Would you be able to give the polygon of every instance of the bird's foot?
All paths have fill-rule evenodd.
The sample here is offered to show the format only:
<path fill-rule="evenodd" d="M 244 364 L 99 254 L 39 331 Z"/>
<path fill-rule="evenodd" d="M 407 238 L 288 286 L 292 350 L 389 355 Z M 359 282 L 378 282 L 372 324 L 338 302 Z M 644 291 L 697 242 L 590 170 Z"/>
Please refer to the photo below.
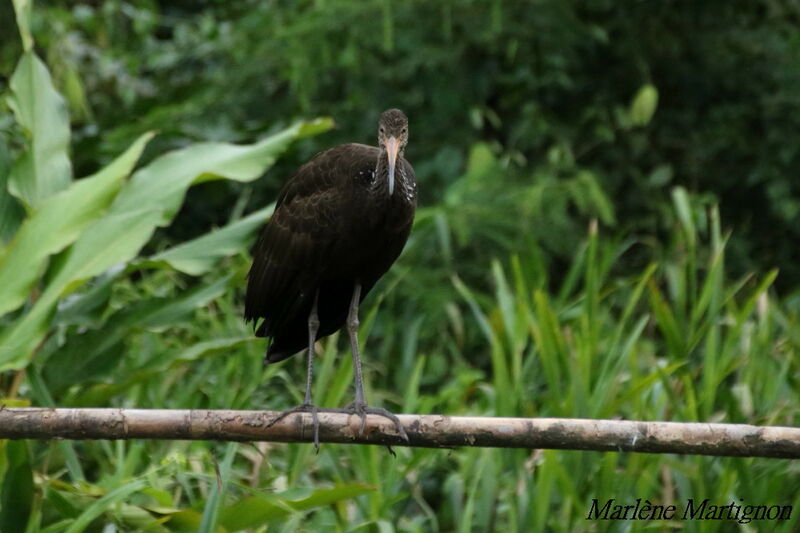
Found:
<path fill-rule="evenodd" d="M 352 403 L 339 411 L 349 414 L 353 414 L 359 416 L 361 420 L 359 431 L 359 436 L 364 434 L 366 422 L 366 416 L 370 414 L 384 417 L 392 421 L 396 428 L 399 435 L 405 442 L 410 442 L 404 427 L 396 415 L 383 408 L 370 407 L 365 404 Z"/>
<path fill-rule="evenodd" d="M 316 453 L 319 453 L 320 446 L 319 441 L 319 427 L 320 427 L 318 415 L 320 408 L 313 404 L 308 403 L 304 403 L 281 412 L 277 417 L 267 424 L 267 428 L 271 427 L 281 420 L 294 413 L 310 413 L 312 417 L 312 422 L 314 430 L 314 437 L 313 442 Z"/>

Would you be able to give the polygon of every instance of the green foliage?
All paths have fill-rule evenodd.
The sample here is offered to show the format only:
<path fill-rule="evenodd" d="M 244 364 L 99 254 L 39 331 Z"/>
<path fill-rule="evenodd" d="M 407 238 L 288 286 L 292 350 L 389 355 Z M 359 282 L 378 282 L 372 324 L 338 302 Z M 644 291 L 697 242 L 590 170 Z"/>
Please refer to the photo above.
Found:
<path fill-rule="evenodd" d="M 24 304 L 36 281 L 41 269 L 36 267 L 43 264 L 48 257 L 61 251 L 76 241 L 87 226 L 102 216 L 120 189 L 122 182 L 134 166 L 151 135 L 145 135 L 132 145 L 130 149 L 111 165 L 99 173 L 76 182 L 67 190 L 50 198 L 22 223 L 15 237 L 4 249 L 0 259 L 0 314 L 15 310 Z M 53 231 L 56 226 L 59 230 Z"/>
<path fill-rule="evenodd" d="M 168 225 L 177 212 L 190 184 L 216 178 L 249 181 L 261 175 L 292 140 L 330 128 L 330 122 L 300 123 L 250 146 L 237 146 L 220 143 L 201 143 L 166 154 L 135 173 L 129 182 L 124 182 L 152 135 L 145 134 L 115 161 L 93 176 L 70 185 L 69 162 L 67 156 L 68 122 L 60 97 L 52 88 L 46 68 L 31 52 L 26 51 L 11 82 L 11 108 L 30 139 L 30 145 L 19 153 L 3 195 L 14 194 L 31 213 L 0 257 L 0 280 L 6 281 L 0 297 L 0 314 L 20 308 L 50 256 L 64 250 L 54 263 L 39 297 L 0 336 L 0 368 L 20 368 L 30 361 L 37 347 L 48 332 L 48 322 L 60 298 L 111 267 L 131 261 L 150 238 L 155 228 Z M 256 228 L 250 219 L 245 232 L 238 225 L 226 233 L 237 232 L 239 239 L 227 249 L 232 253 L 241 249 L 245 237 Z M 193 254 L 206 255 L 195 245 Z M 224 255 L 215 251 L 210 260 Z M 68 186 L 67 190 L 48 198 Z"/>
<path fill-rule="evenodd" d="M 15 115 L 18 123 L 30 140 L 30 146 L 17 160 L 9 175 L 8 191 L 30 209 L 37 207 L 49 196 L 67 187 L 71 179 L 71 166 L 68 154 L 70 131 L 66 105 L 53 86 L 49 73 L 43 62 L 33 52 L 26 52 L 20 61 L 10 83 L 11 93 L 7 103 Z"/>
<path fill-rule="evenodd" d="M 633 100 L 629 111 L 630 121 L 637 126 L 646 126 L 650 121 L 655 113 L 658 101 L 658 90 L 653 86 L 648 84 L 640 88 Z"/>
<path fill-rule="evenodd" d="M 794 35 L 796 11 L 791 2 L 756 1 L 741 5 L 723 0 L 661 4 L 547 0 L 533 3 L 495 1 L 397 2 L 342 0 L 334 2 L 208 2 L 202 5 L 148 2 L 133 7 L 114 0 L 97 5 L 51 2 L 42 12 L 47 22 L 32 25 L 82 127 L 77 133 L 76 168 L 94 168 L 122 151 L 131 139 L 150 129 L 164 132 L 157 142 L 172 147 L 197 139 L 245 141 L 297 116 L 335 115 L 340 129 L 291 151 L 280 166 L 282 176 L 319 149 L 341 142 L 373 140 L 376 114 L 392 104 L 403 108 L 411 118 L 412 134 L 409 155 L 421 179 L 423 204 L 437 204 L 445 188 L 462 174 L 469 147 L 485 141 L 509 170 L 527 173 L 548 165 L 563 173 L 591 172 L 614 200 L 618 218 L 629 232 L 664 237 L 670 231 L 662 216 L 672 186 L 682 186 L 694 193 L 713 195 L 720 204 L 726 225 L 735 229 L 729 242 L 731 268 L 738 276 L 754 268 L 781 268 L 780 287 L 790 291 L 800 281 L 800 248 L 782 245 L 787 239 L 799 241 L 800 188 L 791 177 L 800 164 L 800 103 L 796 62 L 800 45 Z M 180 220 L 169 231 L 182 237 L 200 222 L 207 228 L 226 216 L 220 194 L 233 204 L 241 189 L 233 184 L 194 194 L 192 219 Z M 262 206 L 272 201 L 280 180 L 267 179 L 256 185 L 250 206 Z"/>
<path fill-rule="evenodd" d="M 265 223 L 275 207 L 271 206 L 255 212 L 221 229 L 215 230 L 201 237 L 153 255 L 145 264 L 149 266 L 162 266 L 167 265 L 178 271 L 191 275 L 198 276 L 209 272 L 217 263 L 221 259 L 239 252 L 243 244 Z"/>
<path fill-rule="evenodd" d="M 425 196 L 407 250 L 363 307 L 362 328 L 369 402 L 402 412 L 484 415 L 590 417 L 798 425 L 800 307 L 796 297 L 778 295 L 776 269 L 742 273 L 740 252 L 756 242 L 746 231 L 727 232 L 719 211 L 740 209 L 730 189 L 697 194 L 728 177 L 719 155 L 734 140 L 737 161 L 752 166 L 759 194 L 782 199 L 774 208 L 786 222 L 795 199 L 780 188 L 796 155 L 791 147 L 764 156 L 739 127 L 751 116 L 740 100 L 768 82 L 777 84 L 774 114 L 792 107 L 788 79 L 725 78 L 754 54 L 786 59 L 796 45 L 781 32 L 783 19 L 710 3 L 653 9 L 653 5 L 540 1 L 536 8 L 509 2 L 375 3 L 357 1 L 284 4 L 207 3 L 202 11 L 153 3 L 47 4 L 31 14 L 29 2 L 15 1 L 22 40 L 0 118 L 0 362 L 3 404 L 181 408 L 278 409 L 299 403 L 304 366 L 298 361 L 262 368 L 263 346 L 241 319 L 241 301 L 253 235 L 272 209 L 266 200 L 291 167 L 317 148 L 373 131 L 375 112 L 395 101 L 413 116 L 412 154 Z M 447 451 L 399 448 L 395 459 L 382 448 L 324 444 L 318 456 L 309 445 L 143 441 L 97 442 L 0 442 L 0 530 L 5 531 L 511 531 L 602 531 L 584 518 L 592 497 L 680 503 L 688 497 L 800 506 L 800 476 L 790 461 L 581 452 L 469 449 Z M 318 345 L 314 398 L 323 407 L 348 403 L 352 371 L 345 344 L 334 336 Z M 332 122 L 289 120 L 323 113 L 336 115 L 340 129 L 319 140 L 294 141 L 329 129 Z M 684 522 L 685 531 L 728 531 L 728 522 Z M 791 116 L 774 133 L 790 145 Z M 727 99 L 710 107 L 707 98 L 722 86 Z M 673 60 L 683 53 L 701 61 L 702 78 L 693 63 Z M 73 113 L 71 137 L 60 91 Z M 677 32 L 694 27 L 692 47 Z M 776 531 L 794 531 L 791 523 L 770 523 Z M 257 188 L 248 184 L 276 164 Z M 731 39 L 744 47 L 734 54 L 726 44 Z M 0 63 L 10 54 L 0 45 Z"/>
<path fill-rule="evenodd" d="M 167 225 L 175 215 L 189 186 L 194 182 L 218 177 L 247 182 L 257 177 L 274 162 L 276 154 L 284 150 L 290 141 L 330 126 L 324 122 L 297 125 L 249 146 L 204 143 L 164 155 L 135 173 L 130 181 L 121 186 L 106 212 L 87 221 L 86 228 L 67 235 L 76 241 L 62 255 L 41 295 L 30 308 L 1 336 L 0 367 L 20 367 L 29 361 L 35 349 L 47 333 L 47 323 L 60 297 L 73 291 L 88 280 L 114 266 L 132 260 L 149 239 L 156 227 Z M 63 246 L 60 242 L 30 255 L 33 261 L 23 266 L 28 270 L 41 271 L 40 264 L 47 254 Z M 28 230 L 29 240 L 40 243 L 52 229 L 52 221 L 47 221 Z M 82 181 L 75 184 L 80 195 L 87 187 L 93 195 L 108 180 L 91 182 Z M 9 298 L 0 308 L 13 309 L 21 303 L 18 298 L 13 300 Z M 40 217 L 46 220 L 47 212 Z M 19 267 L 13 263 L 10 268 Z"/>
<path fill-rule="evenodd" d="M 3 446 L 5 454 L 4 468 L 2 486 L 0 490 L 0 530 L 11 533 L 24 531 L 32 508 L 35 488 L 30 457 L 29 445 L 27 441 L 5 441 Z"/>

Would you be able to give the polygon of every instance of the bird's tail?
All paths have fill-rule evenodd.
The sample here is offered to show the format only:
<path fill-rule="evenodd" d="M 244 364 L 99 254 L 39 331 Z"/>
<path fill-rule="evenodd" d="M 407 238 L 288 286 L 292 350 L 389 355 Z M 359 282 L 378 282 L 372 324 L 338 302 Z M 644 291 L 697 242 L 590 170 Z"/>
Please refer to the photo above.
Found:
<path fill-rule="evenodd" d="M 282 361 L 293 355 L 297 351 L 283 350 L 279 349 L 275 349 L 275 344 L 271 341 L 270 345 L 267 349 L 263 362 L 264 366 Z"/>
<path fill-rule="evenodd" d="M 269 344 L 265 356 L 264 365 L 280 362 L 301 351 L 306 347 L 306 340 L 301 336 L 280 337 L 274 336 L 269 339 Z"/>

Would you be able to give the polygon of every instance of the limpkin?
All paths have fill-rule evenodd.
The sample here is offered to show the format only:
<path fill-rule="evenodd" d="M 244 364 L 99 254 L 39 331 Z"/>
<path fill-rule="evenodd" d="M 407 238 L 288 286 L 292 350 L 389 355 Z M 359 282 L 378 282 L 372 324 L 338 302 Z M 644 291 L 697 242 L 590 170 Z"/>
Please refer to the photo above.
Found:
<path fill-rule="evenodd" d="M 312 415 L 315 447 L 319 447 L 318 407 L 312 403 L 311 391 L 315 342 L 346 326 L 352 352 L 355 398 L 352 408 L 323 410 L 357 414 L 361 417 L 360 433 L 364 431 L 367 414 L 376 414 L 393 420 L 401 437 L 407 440 L 406 432 L 396 416 L 385 409 L 368 407 L 364 393 L 358 338 L 358 305 L 378 280 L 390 267 L 401 253 L 411 230 L 416 204 L 416 183 L 413 168 L 402 155 L 408 140 L 408 119 L 399 109 L 390 109 L 380 115 L 377 147 L 354 143 L 340 145 L 317 154 L 297 171 L 279 193 L 274 213 L 263 229 L 253 251 L 253 263 L 248 276 L 245 311 L 245 320 L 254 322 L 256 336 L 271 338 L 264 364 L 279 362 L 307 348 L 307 378 L 304 403 L 281 413 L 271 424 L 294 412 L 308 412 Z"/>

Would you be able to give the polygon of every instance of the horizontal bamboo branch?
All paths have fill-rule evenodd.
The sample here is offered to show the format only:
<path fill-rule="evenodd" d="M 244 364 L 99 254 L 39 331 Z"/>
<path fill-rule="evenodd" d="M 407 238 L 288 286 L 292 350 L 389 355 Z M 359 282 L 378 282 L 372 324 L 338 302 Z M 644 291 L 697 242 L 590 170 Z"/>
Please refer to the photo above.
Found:
<path fill-rule="evenodd" d="M 800 428 L 712 423 L 643 422 L 639 421 L 539 418 L 456 417 L 437 415 L 398 415 L 410 438 L 407 444 L 400 438 L 392 422 L 382 417 L 369 415 L 363 435 L 359 435 L 360 419 L 352 414 L 320 412 L 320 442 L 446 448 L 462 446 L 582 450 L 789 458 L 800 458 Z M 312 442 L 313 426 L 309 413 L 292 414 L 272 426 L 266 427 L 279 413 L 268 411 L 124 409 L 97 408 L 2 408 L 0 412 L 0 438 L 21 439 L 161 439 L 239 441 Z"/>

